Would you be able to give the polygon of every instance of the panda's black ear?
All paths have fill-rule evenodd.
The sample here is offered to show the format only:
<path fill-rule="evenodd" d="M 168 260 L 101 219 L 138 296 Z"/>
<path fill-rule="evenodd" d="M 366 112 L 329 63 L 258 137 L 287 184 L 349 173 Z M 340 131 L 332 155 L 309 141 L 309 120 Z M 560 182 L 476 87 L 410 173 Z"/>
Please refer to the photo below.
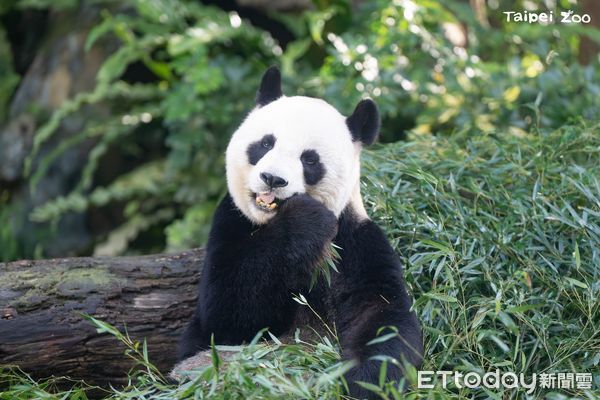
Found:
<path fill-rule="evenodd" d="M 260 107 L 264 106 L 276 100 L 282 96 L 281 81 L 281 74 L 277 66 L 270 66 L 263 75 L 259 89 L 256 95 L 256 104 Z"/>
<path fill-rule="evenodd" d="M 353 141 L 360 141 L 365 145 L 369 145 L 375 142 L 380 128 L 380 118 L 377 106 L 373 100 L 369 99 L 364 99 L 357 104 L 352 115 L 345 120 L 352 136 Z"/>

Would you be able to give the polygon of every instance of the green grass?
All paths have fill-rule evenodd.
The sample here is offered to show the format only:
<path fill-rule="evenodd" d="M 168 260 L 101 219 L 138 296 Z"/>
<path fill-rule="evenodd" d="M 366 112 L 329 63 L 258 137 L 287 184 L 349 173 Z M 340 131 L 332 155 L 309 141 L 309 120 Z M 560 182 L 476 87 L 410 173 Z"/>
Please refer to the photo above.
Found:
<path fill-rule="evenodd" d="M 364 155 L 363 191 L 369 213 L 384 227 L 406 266 L 407 281 L 416 300 L 415 307 L 424 327 L 426 351 L 424 370 L 500 371 L 530 374 L 549 372 L 593 372 L 596 388 L 588 391 L 566 390 L 537 390 L 530 398 L 597 398 L 600 394 L 600 328 L 598 295 L 600 284 L 600 126 L 568 126 L 549 134 L 533 133 L 522 138 L 507 134 L 470 136 L 460 133 L 450 138 L 418 138 L 410 142 L 383 146 Z M 122 390 L 107 392 L 107 398 L 207 398 L 226 399 L 279 398 L 329 399 L 339 397 L 343 387 L 340 377 L 347 365 L 341 363 L 336 340 L 288 345 L 257 343 L 242 349 L 237 361 L 205 369 L 198 378 L 180 386 L 168 384 L 145 358 L 143 348 L 98 321 L 96 325 L 129 342 L 129 354 L 139 360 L 140 366 L 131 376 L 131 384 Z M 53 391 L 54 382 L 35 383 L 22 374 L 3 371 L 0 380 L 12 380 L 12 385 L 0 398 L 84 398 L 86 391 L 81 384 L 69 392 Z M 437 387 L 433 390 L 409 390 L 407 398 L 488 398 L 505 399 L 528 398 L 523 390 L 492 391 Z M 384 399 L 401 398 L 392 384 L 379 389 Z M 414 380 L 415 371 L 409 371 L 408 380 Z"/>

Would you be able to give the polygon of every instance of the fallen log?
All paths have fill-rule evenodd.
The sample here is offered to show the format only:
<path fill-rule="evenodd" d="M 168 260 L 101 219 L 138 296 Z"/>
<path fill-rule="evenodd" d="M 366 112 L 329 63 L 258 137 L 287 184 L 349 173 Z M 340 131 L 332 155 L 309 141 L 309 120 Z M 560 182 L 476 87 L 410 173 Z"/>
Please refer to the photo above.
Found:
<path fill-rule="evenodd" d="M 100 258 L 74 258 L 0 263 L 0 366 L 15 365 L 36 378 L 55 376 L 68 376 L 74 379 L 83 379 L 90 384 L 102 386 L 125 383 L 127 372 L 133 365 L 124 354 L 125 347 L 111 335 L 97 333 L 95 327 L 81 315 L 88 314 L 128 332 L 132 340 L 147 340 L 150 360 L 161 370 L 168 371 L 176 361 L 176 346 L 181 331 L 191 316 L 196 301 L 198 280 L 204 254 L 202 248 L 181 253 L 134 257 Z"/>

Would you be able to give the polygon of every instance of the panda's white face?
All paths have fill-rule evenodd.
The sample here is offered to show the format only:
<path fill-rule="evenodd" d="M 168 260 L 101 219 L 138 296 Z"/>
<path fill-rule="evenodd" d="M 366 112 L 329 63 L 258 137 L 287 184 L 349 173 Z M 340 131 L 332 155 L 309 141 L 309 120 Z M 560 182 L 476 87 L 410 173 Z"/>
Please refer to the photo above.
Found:
<path fill-rule="evenodd" d="M 254 223 L 263 224 L 275 215 L 283 202 L 295 194 L 305 193 L 320 201 L 338 217 L 358 189 L 360 167 L 359 158 L 361 147 L 360 141 L 353 141 L 344 116 L 323 100 L 300 96 L 288 97 L 282 96 L 277 99 L 253 110 L 232 137 L 226 152 L 226 165 L 228 189 L 237 207 Z"/>

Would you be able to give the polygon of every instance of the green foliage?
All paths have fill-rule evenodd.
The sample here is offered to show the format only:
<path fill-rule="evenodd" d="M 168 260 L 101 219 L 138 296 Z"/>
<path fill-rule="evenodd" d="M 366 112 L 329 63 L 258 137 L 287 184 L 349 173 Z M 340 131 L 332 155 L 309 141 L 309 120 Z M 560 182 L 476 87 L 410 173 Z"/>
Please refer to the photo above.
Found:
<path fill-rule="evenodd" d="M 13 231 L 11 217 L 10 219 L 12 208 L 6 205 L 8 202 L 8 193 L 0 190 L 0 247 L 2 250 L 0 253 L 0 262 L 10 261 L 17 257 L 20 254 L 18 244 L 14 238 L 12 232 Z"/>
<path fill-rule="evenodd" d="M 442 137 L 386 146 L 368 155 L 364 164 L 366 201 L 375 218 L 384 226 L 403 259 L 426 336 L 427 359 L 434 370 L 489 371 L 497 368 L 517 373 L 568 372 L 598 371 L 600 345 L 599 304 L 600 226 L 600 125 L 566 126 L 552 133 L 531 135 L 524 138 L 511 135 L 456 135 L 450 140 Z M 469 390 L 457 390 L 461 396 L 470 396 Z M 479 393 L 482 399 L 490 393 Z"/>
<path fill-rule="evenodd" d="M 367 95 L 376 99 L 383 115 L 383 138 L 394 142 L 405 130 L 414 128 L 414 133 L 452 134 L 463 129 L 487 132 L 514 131 L 523 133 L 533 127 L 551 130 L 578 118 L 595 119 L 600 111 L 600 94 L 598 62 L 584 68 L 576 63 L 577 36 L 583 31 L 569 26 L 534 26 L 496 21 L 496 27 L 482 26 L 468 5 L 456 2 L 403 1 L 391 2 L 382 0 L 370 2 L 368 8 L 356 18 L 352 27 L 340 33 L 331 31 L 327 36 L 332 45 L 325 47 L 328 54 L 321 69 L 318 94 L 334 102 L 343 110 L 349 110 L 361 96 Z M 445 32 L 451 32 L 469 43 L 465 48 L 451 43 Z M 490 14 L 501 15 L 501 10 L 514 9 L 514 5 L 490 10 Z M 460 32 L 462 22 L 467 24 L 468 36 Z M 586 28 L 597 37 L 597 31 Z"/>
<path fill-rule="evenodd" d="M 37 382 L 27 374 L 16 368 L 9 368 L 4 366 L 0 366 L 0 387 L 7 388 L 0 392 L 0 399 L 5 400 L 24 400 L 35 399 L 56 400 L 60 399 L 79 400 L 86 400 L 89 398 L 86 391 L 90 388 L 78 382 L 71 381 L 67 378 L 56 378 L 48 379 L 42 382 Z M 57 389 L 58 385 L 68 385 L 73 387 L 64 392 Z"/>
<path fill-rule="evenodd" d="M 107 242 L 98 244 L 95 250 L 122 253 L 139 234 L 160 223 L 169 223 L 165 230 L 169 249 L 187 248 L 202 243 L 208 234 L 207 226 L 216 202 L 224 191 L 223 168 L 223 152 L 230 134 L 252 103 L 255 87 L 246 83 L 255 79 L 274 59 L 274 41 L 267 35 L 244 22 L 233 24 L 237 16 L 192 2 L 130 1 L 114 10 L 110 1 L 102 14 L 103 19 L 90 33 L 86 44 L 87 48 L 106 40 L 118 40 L 121 47 L 105 60 L 97 75 L 97 85 L 93 92 L 81 94 L 63 105 L 37 133 L 34 142 L 33 152 L 26 164 L 32 191 L 60 155 L 74 145 L 91 140 L 95 142 L 79 183 L 69 195 L 54 200 L 35 210 L 31 219 L 41 222 L 56 220 L 68 212 L 83 212 L 90 207 L 99 207 L 120 202 L 124 207 L 125 224 L 109 235 Z M 36 168 L 31 168 L 41 148 L 56 131 L 64 118 L 91 105 L 104 105 L 110 108 L 112 116 L 90 119 L 83 130 L 40 158 Z M 125 172 L 107 185 L 97 185 L 94 175 L 100 163 L 109 152 L 137 158 L 143 163 L 132 171 Z M 123 80 L 123 74 L 132 64 L 149 71 L 156 79 L 150 83 L 133 83 Z M 167 148 L 160 160 L 149 161 L 140 154 L 140 148 L 152 142 Z M 159 132 L 154 139 L 146 133 L 153 130 Z"/>
<path fill-rule="evenodd" d="M 445 370 L 486 372 L 496 370 L 524 373 L 528 381 L 533 373 L 590 372 L 597 374 L 600 360 L 600 294 L 600 138 L 598 125 L 577 125 L 544 134 L 530 134 L 524 138 L 517 135 L 479 135 L 458 134 L 451 137 L 418 138 L 414 141 L 383 146 L 365 155 L 362 188 L 373 217 L 385 230 L 406 265 L 405 275 L 416 301 L 414 307 L 423 325 L 426 354 L 423 370 Z M 274 337 L 268 344 L 255 342 L 248 347 L 222 348 L 241 352 L 231 363 L 218 363 L 199 372 L 196 378 L 179 386 L 165 383 L 148 360 L 143 346 L 98 320 L 96 326 L 124 341 L 139 366 L 126 389 L 109 393 L 112 398 L 142 397 L 163 398 L 205 398 L 338 399 L 344 385 L 340 378 L 347 365 L 341 363 L 334 327 L 314 344 L 301 341 L 285 346 Z M 533 396 L 527 397 L 523 389 L 490 391 L 452 388 L 408 391 L 407 398 L 458 399 L 466 398 L 598 398 L 598 375 L 591 391 L 537 389 Z M 23 399 L 40 388 L 22 376 L 23 382 L 6 393 Z M 384 399 L 402 399 L 397 387 L 389 383 L 371 386 Z M 415 370 L 408 370 L 407 383 L 415 385 Z M 301 295 L 295 300 L 304 307 L 311 307 Z M 381 342 L 395 333 L 387 333 L 374 340 Z M 71 393 L 81 393 L 81 383 Z"/>
<path fill-rule="evenodd" d="M 499 16 L 507 6 L 502 1 L 497 9 L 488 9 L 488 21 L 481 21 L 469 6 L 461 2 L 401 1 L 372 1 L 354 11 L 346 1 L 315 1 L 315 8 L 297 18 L 273 14 L 298 37 L 283 51 L 269 35 L 233 14 L 192 1 L 130 0 L 121 3 L 103 0 L 102 19 L 89 34 L 86 49 L 117 41 L 118 47 L 104 62 L 97 75 L 96 88 L 65 103 L 35 135 L 34 149 L 26 165 L 32 190 L 66 149 L 81 143 L 94 143 L 80 181 L 69 195 L 46 202 L 31 215 L 38 222 L 56 221 L 69 212 L 84 212 L 94 207 L 123 205 L 124 224 L 96 246 L 119 253 L 132 251 L 130 243 L 154 226 L 163 226 L 168 251 L 203 245 L 213 208 L 225 191 L 223 153 L 231 133 L 253 105 L 254 92 L 264 69 L 274 63 L 282 66 L 286 92 L 322 96 L 347 114 L 362 96 L 376 97 L 383 116 L 382 140 L 395 141 L 407 135 L 449 135 L 458 132 L 513 134 L 527 135 L 531 129 L 546 133 L 562 125 L 582 119 L 595 120 L 600 111 L 600 69 L 597 62 L 583 68 L 576 61 L 580 33 L 599 38 L 599 32 L 587 27 L 559 26 L 549 27 L 507 23 Z M 99 104 L 110 109 L 110 116 L 90 117 L 84 129 L 41 156 L 40 151 L 67 116 Z M 124 170 L 110 182 L 99 182 L 96 171 L 108 154 L 136 160 L 134 171 Z M 468 33 L 466 49 L 450 42 L 446 31 L 459 29 L 465 23 Z M 124 73 L 131 67 L 152 77 L 143 83 L 133 82 Z M 161 148 L 158 159 L 144 155 L 147 147 Z M 39 0 L 36 7 L 51 3 Z"/>
<path fill-rule="evenodd" d="M 0 24 L 0 124 L 3 123 L 6 117 L 8 106 L 8 102 L 13 91 L 16 87 L 19 81 L 19 76 L 14 71 L 12 61 L 12 55 L 10 46 L 6 39 L 6 33 Z M 2 10 L 0 8 L 0 15 L 2 14 Z"/>
<path fill-rule="evenodd" d="M 129 374 L 130 382 L 125 388 L 106 391 L 106 398 L 119 399 L 141 398 L 164 399 L 189 399 L 193 398 L 232 399 L 264 398 L 277 399 L 302 398 L 306 399 L 339 398 L 344 386 L 339 379 L 353 364 L 341 361 L 338 346 L 325 337 L 315 343 L 303 342 L 297 333 L 294 344 L 283 344 L 275 337 L 270 335 L 271 342 L 261 341 L 264 332 L 259 332 L 250 344 L 243 346 L 212 346 L 213 364 L 188 374 L 194 378 L 179 385 L 168 383 L 164 377 L 149 360 L 146 342 L 133 341 L 127 333 L 122 333 L 114 327 L 92 317 L 85 317 L 96 327 L 98 333 L 109 333 L 126 346 L 126 355 L 134 360 L 135 366 Z M 87 399 L 87 392 L 90 388 L 83 383 L 63 393 L 47 388 L 54 383 L 70 384 L 64 378 L 37 384 L 19 370 L 0 370 L 0 383 L 9 383 L 9 390 L 0 393 L 0 398 L 12 399 L 49 398 Z M 228 352 L 227 362 L 222 357 L 222 352 Z"/>

